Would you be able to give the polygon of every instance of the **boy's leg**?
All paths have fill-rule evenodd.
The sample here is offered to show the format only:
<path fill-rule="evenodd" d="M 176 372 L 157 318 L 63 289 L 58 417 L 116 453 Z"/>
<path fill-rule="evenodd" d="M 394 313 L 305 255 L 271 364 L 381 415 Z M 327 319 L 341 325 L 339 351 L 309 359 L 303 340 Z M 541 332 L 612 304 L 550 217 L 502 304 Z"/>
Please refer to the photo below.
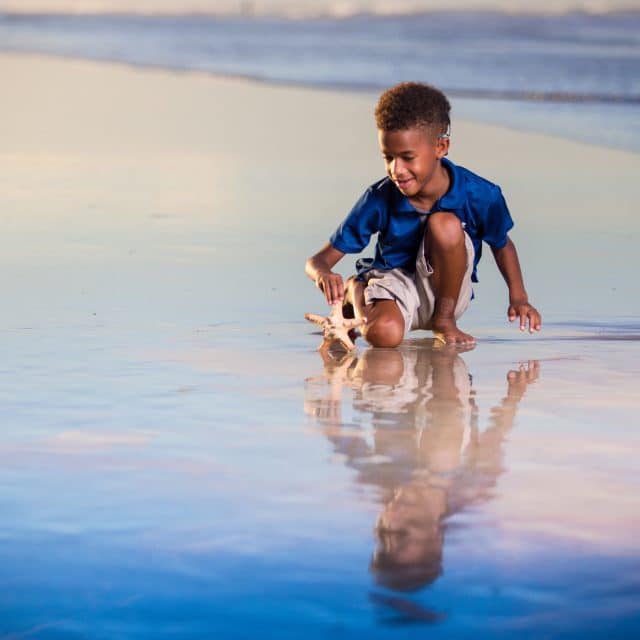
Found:
<path fill-rule="evenodd" d="M 367 284 L 354 278 L 350 278 L 346 284 L 345 303 L 352 305 L 355 317 L 360 318 L 366 317 L 367 321 L 361 330 L 362 335 L 367 342 L 375 347 L 395 347 L 402 341 L 405 331 L 405 323 L 403 315 L 395 301 L 388 299 L 374 300 L 371 304 L 366 304 L 364 292 Z"/>
<path fill-rule="evenodd" d="M 467 253 L 464 230 L 460 221 L 452 212 L 437 212 L 429 216 L 425 232 L 425 258 L 434 270 L 430 277 L 430 283 L 435 296 L 434 312 L 431 323 L 433 331 L 443 334 L 447 344 L 471 344 L 475 342 L 472 336 L 461 331 L 457 326 L 454 313 L 467 267 Z"/>

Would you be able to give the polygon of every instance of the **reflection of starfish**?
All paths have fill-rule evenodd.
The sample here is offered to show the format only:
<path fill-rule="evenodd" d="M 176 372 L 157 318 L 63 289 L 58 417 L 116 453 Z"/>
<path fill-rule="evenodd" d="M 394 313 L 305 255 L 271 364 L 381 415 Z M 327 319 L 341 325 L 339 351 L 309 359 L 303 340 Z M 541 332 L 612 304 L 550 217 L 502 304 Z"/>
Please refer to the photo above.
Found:
<path fill-rule="evenodd" d="M 306 413 L 317 418 L 328 427 L 333 426 L 338 427 L 343 424 L 342 415 L 342 389 L 349 386 L 355 364 L 358 360 L 355 351 L 346 352 L 342 351 L 338 353 L 329 351 L 330 343 L 324 341 L 319 351 L 324 363 L 324 371 L 322 375 L 310 377 L 305 380 L 305 395 L 304 408 Z"/>
<path fill-rule="evenodd" d="M 305 314 L 306 319 L 319 325 L 323 329 L 324 340 L 320 348 L 322 348 L 334 342 L 340 343 L 345 350 L 350 351 L 356 348 L 349 334 L 350 330 L 362 325 L 366 322 L 366 318 L 356 319 L 346 319 L 343 314 L 341 302 L 332 305 L 330 315 L 326 317 L 309 313 Z"/>

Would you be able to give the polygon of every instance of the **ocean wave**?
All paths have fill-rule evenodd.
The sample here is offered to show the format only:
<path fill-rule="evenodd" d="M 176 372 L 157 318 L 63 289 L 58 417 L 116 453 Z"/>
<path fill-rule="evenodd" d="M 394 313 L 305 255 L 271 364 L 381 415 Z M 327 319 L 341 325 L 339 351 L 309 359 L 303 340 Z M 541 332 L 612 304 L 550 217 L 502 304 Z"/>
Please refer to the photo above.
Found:
<path fill-rule="evenodd" d="M 378 90 L 405 78 L 429 82 L 458 97 L 528 102 L 640 104 L 640 77 L 637 64 L 640 54 L 640 15 L 599 17 L 576 15 L 554 18 L 474 13 L 441 13 L 432 15 L 383 17 L 357 16 L 348 20 L 332 19 L 293 21 L 281 18 L 232 18 L 193 16 L 64 15 L 60 14 L 0 16 L 0 50 L 29 52 L 122 62 L 136 65 L 205 71 L 226 75 L 247 76 L 272 82 Z M 456 33 L 459 42 L 455 49 L 448 48 L 451 33 Z"/>
<path fill-rule="evenodd" d="M 296 20 L 281 17 L 176 15 L 148 16 L 121 14 L 15 14 L 0 16 L 0 51 L 31 53 L 123 63 L 135 66 L 206 72 L 218 75 L 244 77 L 271 83 L 376 92 L 403 80 L 418 80 L 440 86 L 468 116 L 504 125 L 537 130 L 594 143 L 602 142 L 602 122 L 606 122 L 606 143 L 635 151 L 640 150 L 640 133 L 637 126 L 637 108 L 640 103 L 640 13 L 593 16 L 582 13 L 551 17 L 516 14 L 448 11 L 421 15 L 374 16 L 361 14 L 350 17 Z"/>
<path fill-rule="evenodd" d="M 267 16 L 303 19 L 327 17 L 336 18 L 367 14 L 372 15 L 411 15 L 438 12 L 493 12 L 511 14 L 540 15 L 564 15 L 574 13 L 601 15 L 625 12 L 640 12 L 640 0 L 538 0 L 535 4 L 528 0 L 301 0 L 294 1 L 290 0 L 85 0 L 81 2 L 68 0 L 0 0 L 0 14 L 41 14 L 74 15 L 118 14 L 122 15 L 169 16 L 202 14 L 216 16 Z"/>

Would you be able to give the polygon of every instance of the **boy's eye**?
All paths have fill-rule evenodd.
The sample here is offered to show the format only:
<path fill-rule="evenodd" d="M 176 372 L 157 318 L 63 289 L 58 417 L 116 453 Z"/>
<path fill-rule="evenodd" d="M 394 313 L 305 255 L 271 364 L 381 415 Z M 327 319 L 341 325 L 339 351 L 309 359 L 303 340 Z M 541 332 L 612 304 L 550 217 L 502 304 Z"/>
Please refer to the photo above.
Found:
<path fill-rule="evenodd" d="M 415 158 L 415 156 L 399 156 L 399 158 L 403 161 L 408 163 L 412 162 Z M 389 164 L 394 161 L 394 157 L 392 156 L 385 155 L 383 156 L 385 163 Z"/>

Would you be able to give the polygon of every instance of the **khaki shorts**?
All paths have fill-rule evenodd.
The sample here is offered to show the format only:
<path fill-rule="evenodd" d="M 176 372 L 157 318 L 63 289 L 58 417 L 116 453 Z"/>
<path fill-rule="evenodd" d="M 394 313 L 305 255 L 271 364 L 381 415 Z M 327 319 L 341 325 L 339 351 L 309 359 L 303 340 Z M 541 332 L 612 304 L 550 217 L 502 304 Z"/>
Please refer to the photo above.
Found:
<path fill-rule="evenodd" d="M 399 268 L 388 270 L 371 269 L 360 276 L 367 285 L 364 294 L 366 304 L 370 304 L 376 300 L 386 299 L 395 300 L 404 318 L 405 336 L 410 330 L 430 329 L 435 303 L 435 298 L 430 282 L 430 277 L 433 272 L 431 265 L 426 260 L 424 254 L 424 237 L 418 252 L 415 274 Z M 457 320 L 469 306 L 473 294 L 471 278 L 474 260 L 474 248 L 469 236 L 465 231 L 465 241 L 467 252 L 467 266 L 454 314 Z"/>

